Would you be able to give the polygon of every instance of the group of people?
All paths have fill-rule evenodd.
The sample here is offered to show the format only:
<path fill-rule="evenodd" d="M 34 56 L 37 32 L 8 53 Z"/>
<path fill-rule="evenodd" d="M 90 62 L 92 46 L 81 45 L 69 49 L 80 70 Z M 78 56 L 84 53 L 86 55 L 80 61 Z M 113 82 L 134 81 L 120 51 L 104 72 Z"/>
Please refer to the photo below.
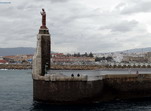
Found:
<path fill-rule="evenodd" d="M 80 74 L 78 72 L 77 77 L 80 77 Z M 74 74 L 71 74 L 71 77 L 74 77 Z"/>

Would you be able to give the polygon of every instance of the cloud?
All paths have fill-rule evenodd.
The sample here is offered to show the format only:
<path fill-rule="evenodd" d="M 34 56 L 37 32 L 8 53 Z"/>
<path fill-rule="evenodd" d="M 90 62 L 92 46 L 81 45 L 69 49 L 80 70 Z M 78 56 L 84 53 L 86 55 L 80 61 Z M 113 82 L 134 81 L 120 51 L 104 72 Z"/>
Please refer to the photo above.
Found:
<path fill-rule="evenodd" d="M 68 2 L 70 0 L 49 0 L 53 3 L 62 2 L 63 3 L 64 2 Z"/>
<path fill-rule="evenodd" d="M 145 46 L 150 46 L 150 42 L 151 34 L 147 32 L 146 25 L 140 21 L 139 22 L 139 17 L 136 18 L 132 15 L 138 12 L 142 12 L 142 10 L 149 12 L 150 9 L 148 5 L 146 4 L 148 8 L 144 9 L 143 5 L 144 6 L 147 1 L 141 1 L 137 2 L 133 0 L 126 0 L 123 2 L 120 0 L 116 0 L 115 2 L 108 4 L 105 2 L 95 0 L 97 4 L 93 1 L 93 5 L 87 4 L 92 2 L 91 0 L 57 0 L 32 0 L 28 3 L 26 0 L 18 1 L 20 0 L 15 0 L 8 6 L 4 5 L 0 7 L 0 36 L 1 38 L 0 43 L 0 47 L 21 47 L 25 46 L 30 47 L 36 47 L 36 38 L 39 29 L 41 25 L 41 16 L 40 14 L 41 8 L 45 8 L 47 16 L 47 26 L 51 34 L 52 46 L 52 51 L 63 52 L 67 52 L 71 53 L 76 52 L 106 52 L 120 50 L 124 50 L 129 48 Z M 143 7 L 143 9 L 139 8 L 135 11 L 135 7 Z M 131 16 L 131 19 L 130 19 L 126 16 Z M 146 21 L 147 25 L 151 23 Z M 110 10 L 112 6 L 114 10 Z M 105 8 L 104 7 L 105 4 L 107 4 Z M 147 17 L 143 14 L 142 16 Z M 97 7 L 96 9 L 95 4 Z"/>
<path fill-rule="evenodd" d="M 138 13 L 145 12 L 143 13 L 147 12 L 151 12 L 151 1 L 138 1 L 140 2 L 136 1 L 138 2 L 134 1 L 136 2 L 131 4 L 125 5 L 127 4 L 122 4 L 122 8 L 124 5 L 124 7 L 121 11 L 122 14 L 129 14 Z M 120 3 L 117 7 L 117 8 L 120 7 Z"/>
<path fill-rule="evenodd" d="M 35 2 L 39 1 L 37 2 L 44 2 L 45 4 L 45 2 L 58 3 L 64 3 L 70 1 L 68 0 L 42 0 L 44 1 L 38 0 L 34 0 Z"/>
<path fill-rule="evenodd" d="M 135 28 L 137 27 L 138 22 L 134 20 L 132 21 L 123 21 L 119 23 L 113 24 L 111 24 L 107 26 L 101 27 L 100 30 L 101 30 L 104 29 L 102 30 L 108 29 L 112 31 L 113 32 L 126 32 L 131 31 Z"/>

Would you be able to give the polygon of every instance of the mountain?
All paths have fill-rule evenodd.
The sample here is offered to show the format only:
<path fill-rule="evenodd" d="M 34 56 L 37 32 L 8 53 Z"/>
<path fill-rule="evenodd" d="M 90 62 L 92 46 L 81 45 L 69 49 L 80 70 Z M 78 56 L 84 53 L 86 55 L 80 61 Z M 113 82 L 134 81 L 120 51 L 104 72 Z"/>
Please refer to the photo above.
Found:
<path fill-rule="evenodd" d="M 122 51 L 118 51 L 118 52 L 131 53 L 142 53 L 151 52 L 151 47 L 146 47 L 148 48 L 138 48 L 126 50 Z"/>
<path fill-rule="evenodd" d="M 5 56 L 16 55 L 29 54 L 34 54 L 35 50 L 35 48 L 29 47 L 19 47 L 15 48 L 0 48 L 0 56 Z"/>
<path fill-rule="evenodd" d="M 30 54 L 35 54 L 33 53 L 37 50 L 35 48 L 29 47 L 17 47 L 15 48 L 0 48 L 0 56 L 6 56 L 15 55 Z M 127 53 L 140 53 L 151 52 L 151 47 L 146 47 L 148 48 L 139 48 L 126 50 L 113 52 L 111 53 L 122 53 L 120 52 Z M 53 52 L 51 53 L 55 53 L 57 52 Z"/>
<path fill-rule="evenodd" d="M 117 54 L 117 55 L 125 53 L 128 54 L 135 54 L 133 53 L 139 54 L 143 54 L 149 52 L 151 52 L 151 47 L 148 47 L 144 48 L 136 48 L 127 50 L 119 51 L 112 52 L 100 53 L 94 53 L 95 55 L 99 57 L 100 55 L 101 57 L 103 53 L 104 57 L 106 55 L 107 56 L 111 56 L 113 54 Z"/>

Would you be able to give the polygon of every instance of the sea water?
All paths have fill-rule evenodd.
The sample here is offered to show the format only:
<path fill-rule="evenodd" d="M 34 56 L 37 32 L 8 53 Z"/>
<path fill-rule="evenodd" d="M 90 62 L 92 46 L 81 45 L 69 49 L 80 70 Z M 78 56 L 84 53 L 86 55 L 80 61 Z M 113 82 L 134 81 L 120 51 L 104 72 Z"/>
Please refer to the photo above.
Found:
<path fill-rule="evenodd" d="M 142 100 L 119 100 L 107 102 L 97 103 L 99 104 L 79 105 L 69 105 L 71 106 L 65 105 L 58 105 L 60 106 L 46 104 L 42 103 L 38 103 L 34 101 L 33 100 L 33 85 L 32 81 L 31 70 L 0 70 L 0 111 L 151 111 L 151 98 L 147 98 Z M 89 71 L 73 70 L 71 71 L 67 70 L 65 71 L 51 71 L 57 73 L 59 72 L 64 73 L 65 73 L 69 75 L 72 73 L 77 74 L 77 73 L 84 74 L 88 74 L 89 76 L 93 76 L 92 74 L 96 75 L 99 74 L 104 74 L 108 73 L 113 74 L 121 71 L 121 73 L 126 73 L 130 71 L 128 70 L 107 70 Z M 151 73 L 151 69 L 137 69 L 142 73 Z M 131 73 L 133 74 L 134 73 L 135 74 L 136 69 L 131 69 Z"/>

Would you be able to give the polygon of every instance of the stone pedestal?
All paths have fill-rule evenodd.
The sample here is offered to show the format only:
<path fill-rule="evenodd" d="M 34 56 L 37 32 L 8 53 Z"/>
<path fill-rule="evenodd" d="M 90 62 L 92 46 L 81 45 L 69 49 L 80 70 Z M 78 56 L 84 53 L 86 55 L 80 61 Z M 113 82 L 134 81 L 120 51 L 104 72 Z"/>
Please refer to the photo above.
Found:
<path fill-rule="evenodd" d="M 33 79 L 39 76 L 40 74 L 40 76 L 44 76 L 50 68 L 50 53 L 51 55 L 50 48 L 50 37 L 49 30 L 44 28 L 43 29 L 41 28 L 40 27 L 39 32 L 37 36 L 37 47 L 35 55 L 34 53 L 33 62 L 33 70 L 32 75 L 33 73 Z"/>

